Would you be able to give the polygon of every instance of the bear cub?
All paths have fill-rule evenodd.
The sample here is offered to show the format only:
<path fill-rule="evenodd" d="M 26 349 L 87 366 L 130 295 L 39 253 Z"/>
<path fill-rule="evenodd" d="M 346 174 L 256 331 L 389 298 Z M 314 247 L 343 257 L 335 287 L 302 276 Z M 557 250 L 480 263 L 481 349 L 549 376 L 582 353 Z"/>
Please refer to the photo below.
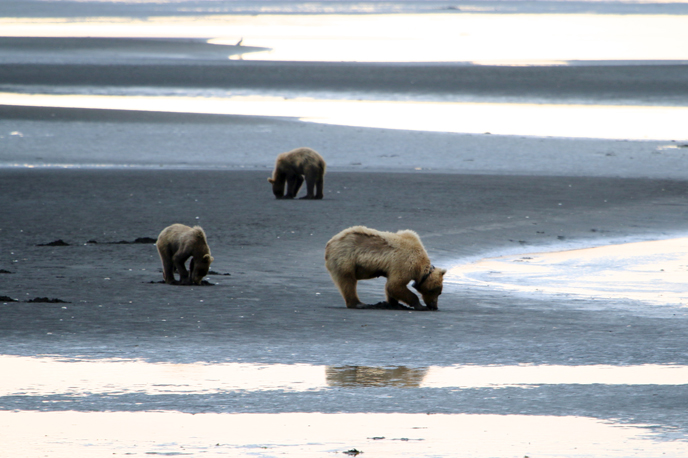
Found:
<path fill-rule="evenodd" d="M 304 181 L 305 176 L 307 195 L 300 199 L 322 199 L 324 179 L 326 164 L 323 158 L 311 148 L 302 147 L 278 155 L 272 177 L 268 179 L 272 186 L 273 193 L 277 199 L 292 199 L 296 197 Z M 285 182 L 287 188 L 285 193 Z"/>
<path fill-rule="evenodd" d="M 417 310 L 438 310 L 438 298 L 442 291 L 445 269 L 438 269 L 433 266 L 417 234 L 410 230 L 403 230 L 395 233 L 379 231 L 362 226 L 355 226 L 344 230 L 333 237 L 326 245 L 325 254 L 326 267 L 344 299 L 348 308 L 367 308 L 374 307 L 361 302 L 357 294 L 357 281 L 375 278 L 382 276 L 387 278 L 385 289 L 387 305 L 396 307 L 400 301 Z M 411 280 L 415 289 L 421 294 L 426 307 L 421 304 L 419 298 L 406 287 Z"/>
<path fill-rule="evenodd" d="M 210 266 L 214 259 L 211 255 L 205 233 L 200 226 L 191 227 L 181 224 L 174 224 L 162 230 L 157 239 L 156 245 L 162 264 L 164 281 L 168 284 L 201 285 L 202 280 L 208 273 Z M 185 262 L 190 256 L 191 259 L 188 272 L 185 267 Z M 175 270 L 179 273 L 180 279 L 177 283 L 174 277 Z"/>

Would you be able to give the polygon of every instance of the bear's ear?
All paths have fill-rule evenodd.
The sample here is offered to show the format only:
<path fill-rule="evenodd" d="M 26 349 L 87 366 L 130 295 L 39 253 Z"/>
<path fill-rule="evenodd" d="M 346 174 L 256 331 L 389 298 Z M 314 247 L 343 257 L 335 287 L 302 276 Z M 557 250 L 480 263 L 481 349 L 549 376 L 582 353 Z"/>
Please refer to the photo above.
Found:
<path fill-rule="evenodd" d="M 440 269 L 439 272 L 441 276 L 444 276 L 446 274 L 447 270 L 445 269 Z"/>
<path fill-rule="evenodd" d="M 208 261 L 208 263 L 212 263 L 214 260 L 214 259 L 210 254 L 206 254 L 202 257 L 205 258 L 203 259 Z"/>
<path fill-rule="evenodd" d="M 272 184 L 273 182 L 274 184 L 274 179 L 270 177 L 270 178 L 267 179 L 268 182 Z"/>

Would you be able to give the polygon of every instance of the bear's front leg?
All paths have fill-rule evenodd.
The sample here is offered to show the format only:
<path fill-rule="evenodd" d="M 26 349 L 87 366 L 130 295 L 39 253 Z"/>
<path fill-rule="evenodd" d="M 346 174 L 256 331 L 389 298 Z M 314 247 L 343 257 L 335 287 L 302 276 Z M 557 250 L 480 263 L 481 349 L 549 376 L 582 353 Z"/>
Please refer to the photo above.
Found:
<path fill-rule="evenodd" d="M 177 256 L 177 254 L 174 258 L 174 264 L 180 276 L 179 284 L 185 285 L 189 284 L 190 278 L 189 273 L 186 269 L 184 264 L 188 256 Z"/>
<path fill-rule="evenodd" d="M 296 178 L 295 189 L 294 187 L 293 197 L 296 198 L 302 186 L 304 181 L 304 177 L 300 175 L 299 174 Z"/>
<path fill-rule="evenodd" d="M 300 176 L 294 175 L 296 176 L 289 176 L 287 179 L 287 191 L 285 197 L 287 199 L 291 199 L 295 198 L 303 182 L 303 178 Z"/>
<path fill-rule="evenodd" d="M 408 305 L 418 311 L 425 311 L 429 309 L 422 305 L 418 297 L 408 289 L 404 283 L 388 280 L 385 287 L 387 302 L 391 305 L 395 303 L 398 305 L 398 300 Z"/>

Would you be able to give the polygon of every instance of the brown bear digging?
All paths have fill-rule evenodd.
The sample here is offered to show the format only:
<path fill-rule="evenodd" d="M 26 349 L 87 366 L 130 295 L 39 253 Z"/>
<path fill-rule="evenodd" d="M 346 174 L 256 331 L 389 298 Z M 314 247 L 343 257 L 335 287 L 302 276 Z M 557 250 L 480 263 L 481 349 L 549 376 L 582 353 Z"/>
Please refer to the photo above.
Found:
<path fill-rule="evenodd" d="M 326 169 L 326 164 L 322 156 L 310 148 L 302 147 L 278 155 L 272 177 L 267 179 L 272 185 L 273 193 L 277 199 L 292 199 L 296 197 L 305 179 L 308 194 L 300 199 L 323 199 L 323 193 L 324 177 Z M 287 187 L 285 195 L 285 182 Z"/>
<path fill-rule="evenodd" d="M 164 281 L 168 284 L 178 284 L 187 285 L 192 284 L 201 285 L 203 279 L 208 273 L 210 266 L 214 259 L 210 253 L 205 233 L 200 226 L 191 227 L 181 224 L 174 224 L 162 230 L 158 237 L 156 245 L 162 264 Z M 185 262 L 190 256 L 191 259 L 188 272 L 185 267 Z M 179 283 L 175 280 L 174 274 L 175 269 L 180 275 Z"/>
<path fill-rule="evenodd" d="M 325 254 L 326 267 L 344 299 L 348 308 L 378 308 L 361 302 L 356 291 L 357 281 L 381 277 L 387 277 L 385 288 L 387 304 L 392 307 L 399 306 L 400 301 L 417 310 L 438 310 L 438 298 L 442 291 L 443 279 L 446 270 L 436 268 L 432 265 L 425 249 L 416 233 L 410 230 L 402 230 L 395 233 L 379 231 L 362 226 L 355 226 L 344 230 L 332 238 L 326 245 Z M 427 307 L 423 306 L 417 296 L 406 287 L 411 280 L 415 289 L 420 292 Z"/>

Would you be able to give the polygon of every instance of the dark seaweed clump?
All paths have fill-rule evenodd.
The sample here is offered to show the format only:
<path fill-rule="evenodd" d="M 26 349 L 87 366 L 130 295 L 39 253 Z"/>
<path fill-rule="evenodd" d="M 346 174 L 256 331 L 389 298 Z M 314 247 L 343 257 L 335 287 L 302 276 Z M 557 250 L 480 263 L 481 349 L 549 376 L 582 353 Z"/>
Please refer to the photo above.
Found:
<path fill-rule="evenodd" d="M 211 269 L 208 273 L 208 275 L 228 276 L 232 275 L 229 273 L 222 273 L 212 270 Z"/>
<path fill-rule="evenodd" d="M 69 303 L 69 302 L 56 298 L 51 299 L 47 297 L 36 297 L 36 298 L 28 300 L 25 302 L 32 303 Z"/>
<path fill-rule="evenodd" d="M 41 244 L 35 245 L 38 246 L 69 246 L 69 244 L 65 242 L 61 239 L 59 239 L 52 242 Z"/>
<path fill-rule="evenodd" d="M 112 244 L 152 244 L 156 243 L 157 239 L 152 238 L 148 237 L 139 237 L 141 238 L 137 238 L 133 241 L 124 241 L 124 240 L 117 242 L 109 242 Z"/>

